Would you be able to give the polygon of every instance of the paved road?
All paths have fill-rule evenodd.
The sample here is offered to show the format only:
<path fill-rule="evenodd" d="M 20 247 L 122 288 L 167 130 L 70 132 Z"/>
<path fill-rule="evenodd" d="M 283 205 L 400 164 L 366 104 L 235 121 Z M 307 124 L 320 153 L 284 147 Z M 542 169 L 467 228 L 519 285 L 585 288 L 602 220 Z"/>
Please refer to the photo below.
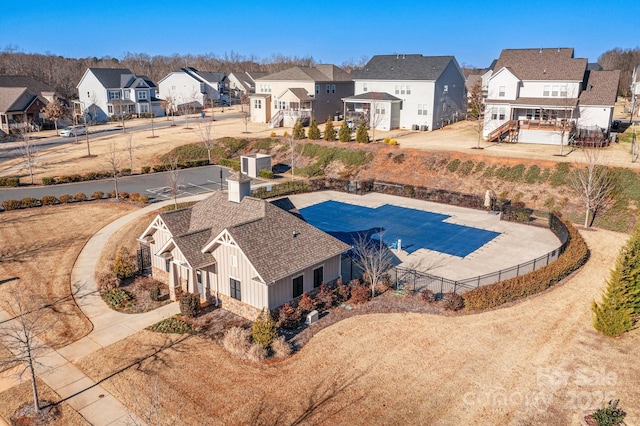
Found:
<path fill-rule="evenodd" d="M 53 195 L 57 197 L 61 195 L 82 192 L 89 196 L 96 191 L 107 192 L 114 189 L 114 183 L 112 179 L 102 180 L 47 186 L 4 188 L 0 189 L 0 202 L 9 199 L 21 199 L 27 197 L 39 199 L 46 195 Z M 195 195 L 218 190 L 226 187 L 226 179 L 231 173 L 229 169 L 214 165 L 180 170 L 181 187 L 179 197 Z M 119 191 L 134 192 L 149 196 L 150 201 L 160 201 L 172 198 L 167 184 L 169 172 L 162 172 L 118 178 L 118 185 Z M 252 186 L 260 184 L 261 180 L 254 180 Z"/>

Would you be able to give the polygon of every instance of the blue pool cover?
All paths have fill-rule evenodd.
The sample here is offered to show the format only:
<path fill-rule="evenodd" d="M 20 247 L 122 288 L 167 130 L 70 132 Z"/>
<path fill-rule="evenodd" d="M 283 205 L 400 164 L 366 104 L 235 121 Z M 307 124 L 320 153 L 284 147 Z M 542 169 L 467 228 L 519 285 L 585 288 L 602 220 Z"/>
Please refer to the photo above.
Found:
<path fill-rule="evenodd" d="M 426 211 L 386 204 L 376 208 L 372 208 L 333 201 L 327 201 L 300 209 L 300 213 L 308 223 L 351 245 L 356 241 L 359 235 L 368 235 L 376 240 L 381 234 L 385 244 L 391 245 L 400 239 L 403 250 L 412 253 L 421 248 L 427 249 L 460 257 L 464 257 L 473 252 L 499 235 L 500 233 L 444 222 L 450 216 Z"/>

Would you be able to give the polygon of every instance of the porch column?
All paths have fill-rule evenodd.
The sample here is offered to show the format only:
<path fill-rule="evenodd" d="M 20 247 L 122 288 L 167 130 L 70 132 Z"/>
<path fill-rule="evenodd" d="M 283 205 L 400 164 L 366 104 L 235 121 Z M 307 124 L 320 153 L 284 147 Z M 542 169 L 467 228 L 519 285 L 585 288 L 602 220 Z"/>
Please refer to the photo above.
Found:
<path fill-rule="evenodd" d="M 175 265 L 173 262 L 170 262 L 169 275 L 169 295 L 171 300 L 173 301 L 177 301 L 177 297 L 176 288 L 180 285 L 178 281 L 177 276 Z"/>

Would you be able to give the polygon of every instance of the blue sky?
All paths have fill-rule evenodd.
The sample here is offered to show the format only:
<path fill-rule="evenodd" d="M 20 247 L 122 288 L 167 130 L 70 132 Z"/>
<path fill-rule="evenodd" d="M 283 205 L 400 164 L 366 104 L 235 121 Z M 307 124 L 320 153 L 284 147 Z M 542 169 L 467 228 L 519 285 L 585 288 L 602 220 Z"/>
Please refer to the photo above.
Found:
<path fill-rule="evenodd" d="M 213 54 L 219 56 L 229 53 L 266 58 L 273 54 L 312 56 L 317 62 L 338 64 L 378 54 L 415 53 L 426 55 L 454 55 L 461 65 L 486 66 L 505 48 L 574 47 L 576 57 L 585 57 L 594 63 L 600 54 L 615 47 L 632 48 L 640 46 L 640 32 L 637 22 L 640 6 L 637 0 L 604 2 L 591 0 L 514 2 L 510 1 L 378 1 L 338 1 L 334 0 L 312 1 L 146 1 L 56 1 L 42 0 L 37 2 L 4 2 L 0 10 L 0 49 L 11 47 L 27 53 L 50 53 L 67 57 L 122 57 L 126 52 L 169 55 L 174 54 Z"/>

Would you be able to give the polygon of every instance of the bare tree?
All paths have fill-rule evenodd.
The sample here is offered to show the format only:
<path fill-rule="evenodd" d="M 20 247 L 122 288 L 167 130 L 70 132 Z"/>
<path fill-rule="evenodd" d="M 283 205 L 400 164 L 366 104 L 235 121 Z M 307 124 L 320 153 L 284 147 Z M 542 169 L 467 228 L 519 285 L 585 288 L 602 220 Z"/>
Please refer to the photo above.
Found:
<path fill-rule="evenodd" d="M 175 126 L 175 113 L 177 109 L 176 104 L 175 96 L 172 94 L 168 95 L 167 95 L 162 103 L 162 106 L 165 111 L 166 116 L 169 117 L 170 115 L 172 122 L 172 126 Z"/>
<path fill-rule="evenodd" d="M 122 160 L 117 149 L 115 141 L 111 141 L 109 146 L 109 150 L 105 153 L 104 162 L 107 170 L 111 175 L 114 182 L 115 196 L 116 200 L 119 200 L 118 179 L 119 175 L 119 171 L 121 164 Z"/>
<path fill-rule="evenodd" d="M 42 110 L 42 112 L 48 119 L 53 121 L 56 132 L 56 135 L 59 135 L 58 128 L 58 120 L 62 119 L 68 115 L 68 110 L 63 106 L 61 102 L 56 99 L 52 100 L 54 101 L 48 103 Z"/>
<path fill-rule="evenodd" d="M 561 126 L 560 136 L 561 134 L 560 143 L 560 151 L 559 156 L 563 156 L 564 139 L 567 132 L 571 130 L 573 123 L 572 119 L 573 117 L 575 106 L 575 98 L 570 98 L 567 90 L 562 97 L 562 112 L 560 124 Z"/>
<path fill-rule="evenodd" d="M 573 170 L 569 178 L 569 182 L 580 198 L 585 206 L 585 220 L 584 225 L 586 229 L 592 225 L 596 215 L 599 210 L 607 205 L 615 195 L 617 188 L 617 180 L 613 171 L 604 165 L 600 156 L 600 152 L 597 148 L 583 149 L 584 161 L 584 166 Z"/>
<path fill-rule="evenodd" d="M 469 118 L 475 121 L 474 128 L 478 135 L 476 149 L 481 149 L 480 144 L 484 126 L 484 121 L 485 105 L 482 87 L 482 79 L 478 78 L 471 90 L 468 103 L 469 113 Z"/>
<path fill-rule="evenodd" d="M 0 358 L 0 366 L 6 366 L 21 365 L 16 375 L 21 376 L 28 371 L 30 377 L 35 411 L 39 412 L 42 408 L 40 404 L 35 369 L 44 366 L 38 359 L 45 353 L 50 350 L 48 346 L 44 344 L 41 338 L 46 332 L 52 328 L 55 322 L 55 316 L 49 315 L 47 309 L 43 308 L 40 299 L 28 289 L 25 282 L 3 293 L 3 298 L 15 317 L 0 324 L 0 340 L 8 350 L 9 354 L 5 357 Z"/>
<path fill-rule="evenodd" d="M 372 296 L 375 296 L 375 289 L 377 285 L 388 271 L 393 265 L 392 261 L 393 257 L 389 249 L 383 241 L 382 234 L 378 233 L 378 241 L 372 239 L 369 235 L 363 234 L 359 234 L 352 249 L 353 253 L 353 258 L 357 266 L 362 270 L 364 275 L 370 280 Z"/>
<path fill-rule="evenodd" d="M 135 147 L 133 141 L 133 135 L 130 133 L 126 135 L 125 143 L 126 141 L 126 149 L 129 155 L 129 157 L 130 169 L 133 170 L 133 153 L 135 149 Z"/>
<path fill-rule="evenodd" d="M 386 114 L 385 107 L 385 103 L 380 102 L 378 99 L 378 95 L 374 93 L 371 95 L 373 100 L 370 104 L 370 110 L 368 119 L 369 121 L 369 126 L 372 131 L 372 140 L 374 143 L 376 142 L 375 133 L 377 126 L 381 124 Z"/>
<path fill-rule="evenodd" d="M 29 174 L 30 182 L 33 186 L 34 182 L 33 169 L 36 163 L 37 147 L 32 141 L 30 137 L 29 127 L 25 126 L 17 130 L 20 137 L 20 144 L 18 150 L 23 158 Z"/>
<path fill-rule="evenodd" d="M 243 121 L 245 128 L 245 132 L 243 133 L 248 133 L 248 124 L 250 121 L 250 117 L 249 113 L 245 112 L 244 112 L 242 116 L 242 123 Z"/>
<path fill-rule="evenodd" d="M 180 189 L 183 185 L 182 177 L 179 170 L 178 165 L 179 160 L 177 156 L 169 159 L 169 172 L 167 176 L 167 186 L 170 194 L 174 201 L 174 207 L 177 208 L 177 197 L 179 194 Z"/>
<path fill-rule="evenodd" d="M 213 134 L 213 127 L 211 122 L 206 123 L 202 121 L 198 124 L 198 127 L 195 131 L 207 150 L 208 158 L 208 163 L 212 164 L 211 151 L 215 145 Z"/>

